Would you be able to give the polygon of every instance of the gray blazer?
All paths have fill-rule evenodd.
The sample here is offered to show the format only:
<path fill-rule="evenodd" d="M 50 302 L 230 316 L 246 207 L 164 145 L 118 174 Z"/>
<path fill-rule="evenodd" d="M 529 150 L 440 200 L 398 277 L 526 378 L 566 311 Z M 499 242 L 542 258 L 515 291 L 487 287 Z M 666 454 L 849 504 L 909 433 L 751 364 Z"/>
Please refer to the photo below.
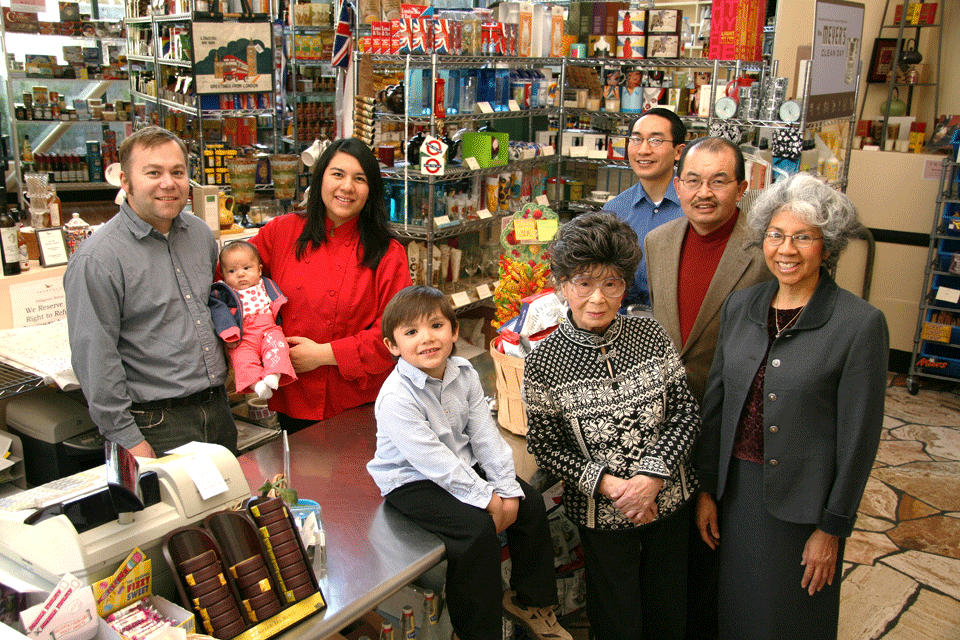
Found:
<path fill-rule="evenodd" d="M 826 533 L 845 537 L 851 533 L 858 507 L 876 455 L 882 425 L 890 340 L 883 313 L 853 294 L 840 288 L 822 268 L 819 285 L 795 324 L 773 343 L 767 355 L 763 394 L 763 488 L 759 487 L 768 513 L 786 522 L 814 524 Z M 703 405 L 703 429 L 693 455 L 702 489 L 722 499 L 738 423 L 749 389 L 769 344 L 767 321 L 770 305 L 780 283 L 772 281 L 732 294 L 723 309 L 721 331 Z"/>
<path fill-rule="evenodd" d="M 682 345 L 678 304 L 678 278 L 681 249 L 689 222 L 685 216 L 655 228 L 646 237 L 644 250 L 647 258 L 648 277 L 654 317 L 663 325 L 684 363 L 690 388 L 698 402 L 702 402 L 719 330 L 722 305 L 729 294 L 772 278 L 759 247 L 750 247 L 751 235 L 745 224 L 745 214 L 741 212 L 709 287 L 686 343 Z"/>

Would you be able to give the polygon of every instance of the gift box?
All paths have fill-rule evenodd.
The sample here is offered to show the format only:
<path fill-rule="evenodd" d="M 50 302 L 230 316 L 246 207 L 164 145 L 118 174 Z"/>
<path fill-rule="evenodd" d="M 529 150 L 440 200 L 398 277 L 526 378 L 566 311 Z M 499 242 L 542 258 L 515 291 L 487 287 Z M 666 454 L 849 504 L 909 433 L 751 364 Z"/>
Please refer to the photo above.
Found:
<path fill-rule="evenodd" d="M 652 9 L 648 11 L 646 28 L 648 33 L 675 34 L 679 35 L 682 22 L 682 10 L 672 9 Z"/>
<path fill-rule="evenodd" d="M 680 44 L 679 36 L 675 35 L 648 35 L 646 39 L 646 58 L 679 58 Z"/>
<path fill-rule="evenodd" d="M 620 10 L 618 13 L 617 30 L 616 31 L 617 35 L 645 35 L 645 25 L 646 11 L 642 9 L 632 9 L 630 10 Z"/>
<path fill-rule="evenodd" d="M 481 168 L 504 165 L 508 163 L 508 152 L 509 134 L 500 132 L 465 132 L 462 137 L 462 153 L 464 160 L 469 157 L 474 157 Z"/>

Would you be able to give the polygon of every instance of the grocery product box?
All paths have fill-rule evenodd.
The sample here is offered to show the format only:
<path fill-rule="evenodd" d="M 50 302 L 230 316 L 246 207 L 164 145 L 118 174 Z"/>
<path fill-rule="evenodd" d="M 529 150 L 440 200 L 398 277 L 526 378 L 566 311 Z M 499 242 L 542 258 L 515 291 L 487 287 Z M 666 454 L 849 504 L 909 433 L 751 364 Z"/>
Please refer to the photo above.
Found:
<path fill-rule="evenodd" d="M 618 15 L 616 33 L 618 35 L 644 35 L 645 31 L 646 11 L 642 9 L 630 9 L 628 10 L 619 10 Z"/>
<path fill-rule="evenodd" d="M 646 58 L 679 58 L 680 43 L 678 35 L 648 35 L 646 39 Z"/>
<path fill-rule="evenodd" d="M 617 35 L 617 58 L 624 59 L 645 59 L 645 40 L 644 36 L 621 36 Z"/>
<path fill-rule="evenodd" d="M 647 14 L 647 23 L 646 25 L 647 33 L 658 33 L 675 34 L 679 35 L 682 22 L 682 10 L 672 9 L 650 9 Z"/>

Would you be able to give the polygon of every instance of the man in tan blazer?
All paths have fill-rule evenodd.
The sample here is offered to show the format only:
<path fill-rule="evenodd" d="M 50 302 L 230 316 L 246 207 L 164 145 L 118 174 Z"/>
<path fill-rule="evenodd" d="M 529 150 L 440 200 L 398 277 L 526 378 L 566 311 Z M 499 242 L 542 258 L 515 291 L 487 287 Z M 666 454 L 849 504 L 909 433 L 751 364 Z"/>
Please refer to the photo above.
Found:
<path fill-rule="evenodd" d="M 751 247 L 744 214 L 740 213 L 738 204 L 746 188 L 744 159 L 739 147 L 722 138 L 704 138 L 687 145 L 680 156 L 674 184 L 685 216 L 654 228 L 645 238 L 645 255 L 654 317 L 663 325 L 684 362 L 690 388 L 698 402 L 702 402 L 718 336 L 723 303 L 730 293 L 772 278 L 760 247 Z M 717 603 L 718 555 L 701 540 L 695 522 L 690 522 L 688 573 L 687 637 L 696 640 L 713 639 L 717 637 Z"/>
<path fill-rule="evenodd" d="M 738 203 L 746 188 L 744 160 L 739 147 L 722 138 L 704 138 L 686 146 L 680 157 L 677 176 L 674 180 L 684 216 L 655 228 L 644 240 L 654 317 L 664 326 L 684 362 L 691 389 L 698 401 L 702 401 L 717 339 L 722 303 L 731 292 L 771 279 L 760 247 L 750 247 L 744 216 L 739 214 Z"/>

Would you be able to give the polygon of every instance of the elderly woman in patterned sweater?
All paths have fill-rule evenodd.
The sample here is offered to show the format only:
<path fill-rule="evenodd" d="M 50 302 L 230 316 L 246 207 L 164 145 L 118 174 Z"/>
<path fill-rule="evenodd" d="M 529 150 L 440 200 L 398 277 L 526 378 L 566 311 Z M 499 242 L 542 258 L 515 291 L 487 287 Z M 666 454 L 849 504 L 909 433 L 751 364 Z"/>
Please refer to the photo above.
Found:
<path fill-rule="evenodd" d="M 604 212 L 580 215 L 560 229 L 550 249 L 554 277 L 570 307 L 565 321 L 525 359 L 524 388 L 529 423 L 528 446 L 540 466 L 565 480 L 564 501 L 568 514 L 578 525 L 585 555 L 588 617 L 597 640 L 681 639 L 685 634 L 687 536 L 685 526 L 689 499 L 697 488 L 688 457 L 700 426 L 699 409 L 688 387 L 683 365 L 663 328 L 654 319 L 617 315 L 629 278 L 634 273 L 642 255 L 635 231 L 612 214 Z"/>

